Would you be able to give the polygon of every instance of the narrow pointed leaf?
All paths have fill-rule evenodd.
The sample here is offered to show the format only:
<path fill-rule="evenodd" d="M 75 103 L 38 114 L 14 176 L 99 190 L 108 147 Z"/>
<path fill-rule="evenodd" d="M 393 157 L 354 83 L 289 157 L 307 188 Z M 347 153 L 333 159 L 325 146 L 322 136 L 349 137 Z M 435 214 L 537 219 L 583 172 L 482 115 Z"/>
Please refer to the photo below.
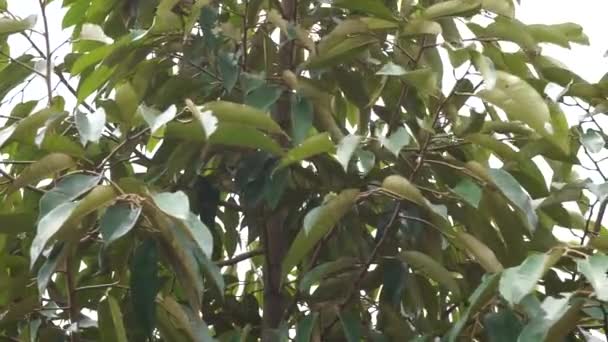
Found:
<path fill-rule="evenodd" d="M 100 340 L 103 342 L 128 342 L 127 335 L 123 321 L 123 317 L 119 303 L 116 298 L 110 295 L 106 295 L 106 297 L 99 303 L 97 312 L 99 320 L 98 320 L 100 336 Z"/>
<path fill-rule="evenodd" d="M 463 231 L 459 231 L 456 235 L 457 240 L 461 242 L 469 253 L 474 256 L 474 257 L 484 269 L 488 272 L 494 273 L 501 272 L 503 268 L 502 264 L 498 260 L 496 256 L 492 250 L 486 245 L 473 236 Z"/>
<path fill-rule="evenodd" d="M 93 113 L 86 113 L 79 111 L 76 112 L 75 117 L 75 123 L 78 130 L 80 136 L 80 140 L 83 145 L 86 145 L 87 142 L 98 143 L 101 136 L 103 132 L 106 121 L 106 114 L 104 108 L 99 108 Z"/>
<path fill-rule="evenodd" d="M 607 274 L 608 270 L 608 256 L 600 253 L 585 259 L 577 260 L 577 265 L 578 271 L 582 273 L 594 289 L 598 299 L 602 301 L 608 301 L 608 278 Z"/>
<path fill-rule="evenodd" d="M 282 268 L 284 277 L 292 268 L 297 265 L 314 246 L 330 231 L 351 208 L 354 204 L 360 191 L 353 189 L 348 189 L 343 191 L 337 196 L 324 205 L 317 215 L 315 220 L 311 225 L 312 227 L 308 233 L 303 229 L 300 230 L 290 247 L 283 261 Z"/>
<path fill-rule="evenodd" d="M 107 246 L 114 241 L 127 234 L 135 225 L 141 213 L 141 207 L 127 203 L 118 203 L 108 208 L 101 219 L 100 224 L 100 232 L 105 246 Z"/>
<path fill-rule="evenodd" d="M 535 254 L 530 256 L 519 266 L 509 268 L 504 271 L 501 277 L 499 286 L 500 294 L 512 305 L 519 304 L 522 299 L 530 293 L 534 291 L 539 280 L 544 276 L 545 272 L 557 262 L 564 253 L 564 249 L 557 248 L 548 253 L 542 254 Z"/>
<path fill-rule="evenodd" d="M 350 135 L 341 140 L 337 148 L 336 156 L 338 160 L 342 166 L 345 172 L 347 171 L 349 163 L 351 159 L 361 140 L 361 137 L 356 135 Z"/>
<path fill-rule="evenodd" d="M 276 169 L 280 169 L 309 158 L 319 154 L 331 152 L 335 147 L 327 133 L 321 133 L 307 139 L 300 144 L 289 151 L 286 154 L 281 160 Z"/>
<path fill-rule="evenodd" d="M 22 187 L 33 184 L 45 178 L 54 176 L 56 173 L 72 167 L 75 165 L 75 161 L 68 155 L 60 153 L 52 153 L 43 157 L 26 168 L 12 183 L 9 189 L 10 192 L 16 191 Z"/>
<path fill-rule="evenodd" d="M 456 280 L 447 269 L 432 258 L 425 254 L 417 251 L 407 251 L 402 253 L 398 256 L 412 268 L 422 273 L 426 276 L 432 279 L 447 289 L 451 291 L 457 299 L 461 296 L 461 290 Z"/>

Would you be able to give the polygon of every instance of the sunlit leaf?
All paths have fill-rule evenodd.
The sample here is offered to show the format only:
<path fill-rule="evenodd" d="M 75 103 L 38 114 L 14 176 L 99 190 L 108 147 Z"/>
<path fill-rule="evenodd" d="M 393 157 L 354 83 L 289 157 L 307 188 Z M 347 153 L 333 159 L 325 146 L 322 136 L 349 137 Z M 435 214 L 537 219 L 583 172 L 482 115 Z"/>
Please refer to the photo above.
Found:
<path fill-rule="evenodd" d="M 603 149 L 605 145 L 605 141 L 603 135 L 599 132 L 593 129 L 589 129 L 583 134 L 582 139 L 583 145 L 592 153 L 598 153 Z"/>
<path fill-rule="evenodd" d="M 539 280 L 543 277 L 546 271 L 551 267 L 560 259 L 564 252 L 560 247 L 548 253 L 542 254 L 535 254 L 530 256 L 519 266 L 509 268 L 504 271 L 501 277 L 499 287 L 501 295 L 512 305 L 519 304 L 521 300 L 535 289 Z"/>
<path fill-rule="evenodd" d="M 188 220 L 190 217 L 190 206 L 189 202 L 188 197 L 184 192 L 180 191 L 172 193 L 167 192 L 154 194 L 153 197 L 155 204 L 164 212 L 169 215 L 182 220 Z"/>
<path fill-rule="evenodd" d="M 287 152 L 280 162 L 277 168 L 283 168 L 316 155 L 333 151 L 335 147 L 331 141 L 327 133 L 321 133 L 307 139 L 297 146 Z"/>
<path fill-rule="evenodd" d="M 23 19 L 14 19 L 6 17 L 0 18 L 0 34 L 4 35 L 9 34 L 20 32 L 33 28 L 35 26 L 37 19 L 37 15 L 31 15 Z"/>
<path fill-rule="evenodd" d="M 601 254 L 597 254 L 585 259 L 581 259 L 577 261 L 578 271 L 582 273 L 592 286 L 599 300 L 605 301 L 608 300 L 608 278 L 607 274 L 608 270 L 608 256 Z"/>
<path fill-rule="evenodd" d="M 496 83 L 494 87 L 490 89 L 486 89 L 478 92 L 478 96 L 487 101 L 503 109 L 512 120 L 518 120 L 525 123 L 542 135 L 549 135 L 553 134 L 553 128 L 551 124 L 551 119 L 548 107 L 541 96 L 536 91 L 533 87 L 518 77 L 502 71 L 496 71 Z"/>
<path fill-rule="evenodd" d="M 389 136 L 387 137 L 379 137 L 380 141 L 384 147 L 390 151 L 394 156 L 398 157 L 400 152 L 402 148 L 410 144 L 411 137 L 407 130 L 403 127 L 400 127 Z"/>
<path fill-rule="evenodd" d="M 106 246 L 128 233 L 133 228 L 139 217 L 141 212 L 141 207 L 125 203 L 119 203 L 108 208 L 101 219 L 100 224 L 100 232 Z"/>
<path fill-rule="evenodd" d="M 482 2 L 481 0 L 449 0 L 432 5 L 424 10 L 422 14 L 423 17 L 429 19 L 434 19 L 443 17 L 456 16 L 464 16 L 468 15 L 473 14 L 480 9 Z"/>
<path fill-rule="evenodd" d="M 143 104 L 139 106 L 139 112 L 142 116 L 150 128 L 151 132 L 155 132 L 174 118 L 177 112 L 176 106 L 173 105 L 161 112 L 161 111 Z"/>
<path fill-rule="evenodd" d="M 100 108 L 93 113 L 86 113 L 77 111 L 75 115 L 75 123 L 77 128 L 79 132 L 81 143 L 85 146 L 87 142 L 98 143 L 100 139 L 104 129 L 106 122 L 106 114 L 104 108 Z"/>
<path fill-rule="evenodd" d="M 343 167 L 346 173 L 350 161 L 361 140 L 361 137 L 356 135 L 349 135 L 342 140 L 339 144 L 337 148 L 336 156 L 338 160 Z"/>

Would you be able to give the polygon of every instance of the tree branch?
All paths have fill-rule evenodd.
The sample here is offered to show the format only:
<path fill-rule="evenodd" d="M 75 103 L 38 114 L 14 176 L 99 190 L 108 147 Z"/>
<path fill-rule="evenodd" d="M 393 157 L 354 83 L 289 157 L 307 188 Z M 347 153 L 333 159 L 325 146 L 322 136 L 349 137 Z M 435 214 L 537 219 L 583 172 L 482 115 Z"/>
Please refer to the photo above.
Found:
<path fill-rule="evenodd" d="M 254 249 L 256 250 L 249 251 L 233 257 L 234 258 L 219 261 L 215 262 L 218 267 L 231 266 L 236 264 L 240 262 L 254 257 L 260 255 L 264 254 L 264 250 L 262 249 Z"/>

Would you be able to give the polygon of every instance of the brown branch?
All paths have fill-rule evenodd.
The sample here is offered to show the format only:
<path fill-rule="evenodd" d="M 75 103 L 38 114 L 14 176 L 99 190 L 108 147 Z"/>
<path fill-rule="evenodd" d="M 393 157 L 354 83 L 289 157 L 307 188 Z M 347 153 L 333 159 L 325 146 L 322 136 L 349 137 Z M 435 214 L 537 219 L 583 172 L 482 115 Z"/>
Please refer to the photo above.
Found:
<path fill-rule="evenodd" d="M 219 261 L 215 262 L 218 267 L 231 266 L 236 264 L 240 262 L 254 257 L 260 255 L 264 254 L 264 250 L 262 249 L 256 249 L 251 251 L 243 253 L 233 257 L 234 258 Z"/>
<path fill-rule="evenodd" d="M 74 264 L 73 255 L 68 255 L 66 259 L 66 271 L 65 275 L 66 283 L 67 301 L 67 305 L 69 308 L 68 312 L 70 324 L 79 324 L 77 319 L 80 311 L 76 299 L 76 285 L 74 272 L 76 264 Z M 78 326 L 76 326 L 76 329 L 70 333 L 70 342 L 79 342 Z"/>
<path fill-rule="evenodd" d="M 50 36 L 49 31 L 48 20 L 47 16 L 46 9 L 47 4 L 45 0 L 39 0 L 40 7 L 43 21 L 44 30 L 43 34 L 45 41 L 45 47 L 46 51 L 45 55 L 46 63 L 46 73 L 45 78 L 47 90 L 48 102 L 51 106 L 52 98 L 52 78 L 51 80 L 52 72 L 52 52 L 50 44 Z"/>

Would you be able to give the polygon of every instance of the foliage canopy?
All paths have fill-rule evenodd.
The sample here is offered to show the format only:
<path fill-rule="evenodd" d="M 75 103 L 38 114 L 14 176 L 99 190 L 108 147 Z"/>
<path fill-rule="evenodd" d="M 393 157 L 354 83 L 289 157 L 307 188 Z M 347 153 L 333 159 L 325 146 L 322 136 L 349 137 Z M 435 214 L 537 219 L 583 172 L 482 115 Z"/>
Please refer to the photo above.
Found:
<path fill-rule="evenodd" d="M 607 334 L 608 268 L 608 231 L 601 223 L 608 200 L 605 171 L 601 170 L 606 134 L 598 122 L 608 105 L 608 77 L 591 84 L 542 51 L 543 45 L 589 44 L 579 24 L 531 25 L 515 20 L 513 0 L 331 0 L 63 0 L 62 29 L 71 30 L 68 53 L 59 57 L 49 24 L 49 7 L 59 7 L 59 0 L 42 0 L 30 17 L 20 18 L 11 13 L 12 0 L 0 0 L 0 97 L 2 114 L 0 136 L 0 336 L 9 340 L 134 341 L 431 341 L 438 337 L 443 341 L 587 341 L 597 332 Z M 43 99 L 26 101 L 22 98 L 32 80 L 44 80 Z M 14 53 L 8 40 L 32 44 L 26 52 Z M 574 234 L 564 238 L 565 227 Z"/>

